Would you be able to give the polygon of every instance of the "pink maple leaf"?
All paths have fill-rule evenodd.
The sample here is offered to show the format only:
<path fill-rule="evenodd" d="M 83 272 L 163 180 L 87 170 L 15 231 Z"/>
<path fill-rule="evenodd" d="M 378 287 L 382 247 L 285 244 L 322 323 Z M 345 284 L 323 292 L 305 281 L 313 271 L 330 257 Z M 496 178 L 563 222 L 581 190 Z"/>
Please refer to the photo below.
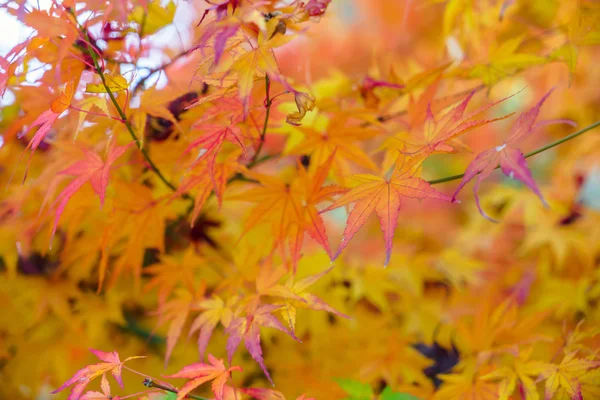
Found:
<path fill-rule="evenodd" d="M 473 189 L 477 207 L 482 216 L 491 221 L 497 222 L 483 212 L 480 203 L 478 193 L 481 182 L 488 177 L 496 168 L 500 167 L 503 173 L 510 178 L 520 181 L 532 190 L 547 207 L 547 205 L 527 165 L 525 157 L 518 147 L 523 141 L 535 128 L 550 122 L 563 122 L 572 124 L 572 122 L 563 120 L 555 121 L 546 121 L 535 124 L 541 107 L 552 91 L 551 89 L 533 108 L 520 114 L 512 126 L 507 138 L 503 144 L 479 153 L 466 169 L 464 176 L 453 196 L 453 202 L 466 183 L 476 177 L 476 181 Z"/>
<path fill-rule="evenodd" d="M 103 352 L 98 350 L 90 349 L 91 352 L 104 362 L 86 366 L 77 372 L 61 386 L 51 393 L 55 394 L 70 386 L 73 386 L 67 400 L 78 400 L 89 383 L 96 378 L 108 372 L 110 372 L 122 388 L 123 386 L 122 378 L 121 376 L 123 363 L 133 359 L 144 358 L 140 356 L 130 357 L 121 362 L 117 351 L 109 352 Z M 103 382 L 103 391 L 107 384 Z"/>
<path fill-rule="evenodd" d="M 62 171 L 58 174 L 76 176 L 63 190 L 57 198 L 54 203 L 56 207 L 54 224 L 52 232 L 52 238 L 54 235 L 61 215 L 70 199 L 85 183 L 89 181 L 94 191 L 99 196 L 101 207 L 104 203 L 106 190 L 108 185 L 109 173 L 111 168 L 114 163 L 133 143 L 125 146 L 118 146 L 111 148 L 105 161 L 93 151 L 86 149 L 83 150 L 85 158 L 73 164 Z"/>
<path fill-rule="evenodd" d="M 226 347 L 227 348 L 229 364 L 231 363 L 232 357 L 242 340 L 251 356 L 259 365 L 265 374 L 268 380 L 274 385 L 272 379 L 265 366 L 260 343 L 260 326 L 274 328 L 286 333 L 298 341 L 293 332 L 287 329 L 272 313 L 280 308 L 278 305 L 264 305 L 257 308 L 255 312 L 247 317 L 238 317 L 231 322 L 226 331 L 229 336 Z"/>

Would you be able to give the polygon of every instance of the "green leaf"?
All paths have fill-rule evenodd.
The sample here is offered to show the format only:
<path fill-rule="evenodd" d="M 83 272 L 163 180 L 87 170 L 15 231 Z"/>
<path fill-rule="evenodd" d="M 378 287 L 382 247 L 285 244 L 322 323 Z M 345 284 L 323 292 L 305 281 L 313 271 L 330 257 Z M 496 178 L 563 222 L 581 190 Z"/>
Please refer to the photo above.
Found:
<path fill-rule="evenodd" d="M 345 392 L 351 396 L 349 400 L 371 400 L 374 394 L 372 388 L 367 384 L 352 380 L 348 379 L 334 379 L 338 384 Z"/>
<path fill-rule="evenodd" d="M 420 399 L 410 394 L 405 393 L 393 392 L 390 387 L 386 387 L 381 394 L 380 399 L 381 400 L 418 400 Z"/>

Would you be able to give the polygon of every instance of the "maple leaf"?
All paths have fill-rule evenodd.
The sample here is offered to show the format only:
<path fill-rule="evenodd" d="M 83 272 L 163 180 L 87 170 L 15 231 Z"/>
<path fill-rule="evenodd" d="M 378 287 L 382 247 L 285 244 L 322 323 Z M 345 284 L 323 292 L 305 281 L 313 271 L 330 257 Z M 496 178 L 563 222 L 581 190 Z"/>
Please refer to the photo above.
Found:
<path fill-rule="evenodd" d="M 315 99 L 306 93 L 293 90 L 295 103 L 299 111 L 292 113 L 287 116 L 286 121 L 289 124 L 297 126 L 301 125 L 302 120 L 308 111 L 312 111 L 315 106 Z"/>
<path fill-rule="evenodd" d="M 340 246 L 333 258 L 335 260 L 360 228 L 364 225 L 370 215 L 375 211 L 379 219 L 385 242 L 386 252 L 385 267 L 389 263 L 392 247 L 393 238 L 398 219 L 402 198 L 410 198 L 423 199 L 427 198 L 445 201 L 451 201 L 450 197 L 433 189 L 425 180 L 414 176 L 423 161 L 423 157 L 406 160 L 406 157 L 399 156 L 389 178 L 366 174 L 359 174 L 351 176 L 347 179 L 352 182 L 354 187 L 321 212 L 325 212 L 354 203 L 356 203 L 349 215 Z"/>
<path fill-rule="evenodd" d="M 77 104 L 79 112 L 80 110 L 77 127 L 75 132 L 74 139 L 76 139 L 85 119 L 86 115 L 93 106 L 103 111 L 106 116 L 111 116 L 106 99 L 98 97 L 89 97 Z"/>
<path fill-rule="evenodd" d="M 157 323 L 157 326 L 162 324 L 167 321 L 170 321 L 167 335 L 167 339 L 165 355 L 165 367 L 167 366 L 173 350 L 181 334 L 190 312 L 191 308 L 196 296 L 183 288 L 180 288 L 175 291 L 175 298 L 160 305 L 155 313 L 159 316 Z"/>
<path fill-rule="evenodd" d="M 332 168 L 335 174 L 344 175 L 349 173 L 351 166 L 355 165 L 375 171 L 377 167 L 371 159 L 360 147 L 357 142 L 373 138 L 381 132 L 376 129 L 358 124 L 349 113 L 336 113 L 328 122 L 326 127 L 323 131 L 310 127 L 302 127 L 298 129 L 305 136 L 303 140 L 288 151 L 289 154 L 304 155 L 310 156 L 309 171 L 313 172 L 318 168 L 326 163 L 329 158 L 335 153 Z"/>
<path fill-rule="evenodd" d="M 538 196 L 545 206 L 547 205 L 533 178 L 531 173 L 527 166 L 525 157 L 518 147 L 522 142 L 536 127 L 536 121 L 542 105 L 551 93 L 552 89 L 532 108 L 529 111 L 521 113 L 512 126 L 507 138 L 502 145 L 493 148 L 479 153 L 467 168 L 463 177 L 453 196 L 454 200 L 466 183 L 476 177 L 476 181 L 473 189 L 478 210 L 484 217 L 491 221 L 496 221 L 487 216 L 481 207 L 478 193 L 481 182 L 488 177 L 499 165 L 504 174 L 509 177 L 518 180 L 526 185 Z"/>
<path fill-rule="evenodd" d="M 106 379 L 106 374 L 102 374 L 101 387 L 102 392 L 93 391 L 89 391 L 82 395 L 79 400 L 117 400 L 120 398 L 117 396 L 115 397 L 111 396 L 110 386 L 107 377 Z"/>
<path fill-rule="evenodd" d="M 279 296 L 285 298 L 283 305 L 282 313 L 291 327 L 293 332 L 295 328 L 296 307 L 326 311 L 345 318 L 350 318 L 350 317 L 336 310 L 315 295 L 306 291 L 310 287 L 331 271 L 334 267 L 330 267 L 322 272 L 296 280 L 294 275 L 290 276 L 284 285 L 276 284 L 263 291 L 265 295 Z M 295 300 L 293 305 L 289 300 Z"/>
<path fill-rule="evenodd" d="M 113 93 L 128 90 L 129 84 L 123 76 L 119 75 L 114 75 L 114 76 L 109 73 L 105 73 L 103 83 L 97 84 L 86 84 L 86 93 L 108 93 L 107 87 Z"/>
<path fill-rule="evenodd" d="M 228 180 L 240 169 L 237 160 L 241 154 L 233 152 L 226 156 L 223 162 L 215 163 L 214 167 L 209 167 L 207 158 L 200 164 L 187 176 L 174 195 L 173 200 L 185 193 L 194 188 L 198 188 L 194 201 L 194 207 L 190 215 L 189 222 L 194 226 L 203 207 L 213 191 L 218 194 L 218 201 L 220 202 L 227 185 Z M 212 169 L 213 174 L 205 173 Z"/>
<path fill-rule="evenodd" d="M 243 119 L 243 113 L 231 118 L 230 123 L 224 126 L 217 123 L 196 123 L 193 128 L 204 130 L 204 134 L 192 141 L 184 153 L 185 154 L 190 152 L 197 147 L 201 147 L 199 155 L 191 165 L 189 169 L 193 169 L 205 160 L 209 175 L 212 181 L 215 193 L 220 203 L 221 199 L 221 192 L 216 175 L 215 168 L 215 163 L 220 150 L 225 140 L 227 140 L 239 146 L 246 155 L 246 149 L 240 127 L 236 124 Z M 238 103 L 230 104 L 229 110 L 236 110 Z"/>
<path fill-rule="evenodd" d="M 272 389 L 256 388 L 245 388 L 240 390 L 246 394 L 257 400 L 286 400 L 285 396 L 280 392 Z M 313 398 L 309 398 L 305 395 L 301 395 L 295 400 L 316 400 Z"/>
<path fill-rule="evenodd" d="M 213 68 L 218 65 L 226 49 L 227 41 L 231 38 L 236 35 L 241 26 L 241 22 L 239 19 L 231 17 L 229 18 L 217 17 L 217 19 L 211 22 L 205 27 L 204 31 L 199 40 L 198 44 L 188 51 L 191 52 L 200 49 L 204 56 L 204 48 L 208 47 L 208 43 L 211 38 L 213 39 L 213 47 L 214 53 Z M 227 4 L 225 4 L 225 14 L 227 10 Z M 205 11 L 205 15 L 210 9 Z M 219 5 L 214 7 L 219 7 Z"/>
<path fill-rule="evenodd" d="M 128 357 L 124 361 L 120 361 L 119 354 L 115 351 L 110 353 L 104 352 L 98 350 L 90 349 L 91 352 L 102 361 L 105 362 L 87 366 L 77 372 L 61 386 L 51 393 L 55 394 L 70 386 L 74 385 L 68 397 L 68 400 L 77 400 L 90 382 L 94 379 L 108 372 L 110 372 L 122 388 L 123 386 L 121 375 L 122 368 L 125 362 L 135 359 L 145 358 L 141 356 Z"/>
<path fill-rule="evenodd" d="M 590 371 L 600 368 L 600 361 L 591 359 L 576 358 L 576 352 L 572 352 L 564 357 L 559 365 L 549 365 L 545 370 L 541 372 L 541 377 L 546 380 L 545 385 L 545 400 L 551 400 L 559 392 L 565 392 L 574 400 L 583 400 L 582 388 L 580 378 Z"/>
<path fill-rule="evenodd" d="M 186 251 L 181 259 L 166 255 L 161 256 L 160 262 L 152 265 L 145 269 L 144 272 L 151 275 L 152 279 L 145 285 L 145 290 L 148 291 L 154 288 L 158 288 L 158 300 L 159 304 L 164 303 L 173 290 L 180 285 L 185 285 L 188 289 L 193 291 L 193 284 L 196 271 L 200 265 L 201 260 L 191 248 Z"/>
<path fill-rule="evenodd" d="M 52 15 L 46 11 L 34 9 L 25 15 L 23 19 L 26 24 L 37 31 L 36 39 L 42 42 L 46 42 L 57 37 L 60 38 L 55 62 L 57 66 L 56 68 L 57 78 L 59 75 L 61 62 L 67 55 L 70 47 L 76 40 L 78 36 L 78 32 L 74 24 L 70 18 L 58 17 Z"/>
<path fill-rule="evenodd" d="M 472 399 L 483 400 L 498 400 L 498 394 L 497 384 L 483 380 L 472 367 L 470 367 L 460 373 L 445 374 L 440 376 L 444 383 L 438 391 L 436 391 L 432 399 L 437 400 Z"/>
<path fill-rule="evenodd" d="M 492 372 L 481 377 L 482 380 L 496 381 L 500 381 L 499 387 L 498 400 L 508 400 L 516 389 L 518 385 L 525 398 L 529 400 L 539 400 L 539 396 L 535 380 L 541 373 L 547 369 L 547 364 L 542 362 L 529 360 L 532 352 L 532 348 L 520 352 L 518 358 L 515 359 L 512 366 L 502 366 Z"/>
<path fill-rule="evenodd" d="M 25 150 L 31 149 L 32 154 L 42 142 L 50 130 L 52 126 L 63 112 L 68 109 L 71 103 L 75 87 L 73 80 L 66 84 L 65 89 L 58 97 L 51 102 L 50 108 L 39 115 L 37 119 L 33 122 L 29 128 L 29 130 L 35 127 L 39 127 L 32 139 L 30 141 Z M 28 131 L 22 133 L 19 137 L 26 135 Z"/>
<path fill-rule="evenodd" d="M 305 231 L 331 255 L 328 239 L 323 221 L 316 208 L 317 204 L 330 199 L 334 194 L 338 194 L 344 190 L 336 186 L 323 186 L 336 155 L 334 151 L 329 157 L 314 173 L 308 173 L 301 164 L 297 166 L 298 176 L 291 183 L 269 176 L 252 172 L 245 173 L 249 178 L 257 180 L 261 186 L 232 197 L 229 199 L 258 203 L 250 212 L 244 226 L 244 235 L 260 223 L 267 222 L 271 224 L 272 232 L 283 258 L 287 259 L 285 245 L 289 243 L 291 250 L 291 259 L 294 270 L 300 255 L 300 251 Z"/>
<path fill-rule="evenodd" d="M 189 336 L 199 330 L 198 345 L 200 357 L 203 360 L 206 348 L 214 330 L 220 321 L 226 329 L 229 325 L 233 317 L 233 313 L 229 304 L 226 305 L 224 301 L 217 296 L 213 296 L 213 298 L 200 301 L 200 302 L 195 303 L 193 307 L 204 311 L 193 321 L 189 331 Z"/>
<path fill-rule="evenodd" d="M 506 100 L 511 96 L 486 104 L 471 112 L 465 115 L 466 109 L 470 101 L 477 91 L 473 90 L 467 97 L 437 120 L 434 116 L 432 111 L 431 102 L 427 105 L 425 121 L 421 132 L 416 141 L 410 137 L 403 142 L 403 147 L 406 147 L 402 151 L 408 154 L 417 154 L 422 152 L 428 154 L 439 152 L 445 153 L 455 151 L 448 143 L 448 142 L 478 127 L 507 118 L 513 114 L 505 115 L 497 118 L 485 119 L 476 119 L 486 110 Z"/>
<path fill-rule="evenodd" d="M 273 51 L 274 48 L 282 46 L 292 40 L 294 36 L 289 36 L 277 35 L 267 40 L 263 38 L 262 31 L 259 39 L 259 43 L 257 47 L 247 52 L 238 58 L 231 67 L 231 72 L 237 73 L 237 84 L 239 93 L 239 97 L 243 104 L 245 112 L 248 112 L 250 94 L 254 85 L 255 75 L 258 73 L 269 75 L 269 78 L 283 82 L 284 80 L 280 76 L 278 66 Z"/>
<path fill-rule="evenodd" d="M 85 159 L 77 162 L 59 173 L 63 175 L 71 175 L 75 177 L 63 190 L 56 199 L 54 203 L 56 207 L 55 216 L 52 233 L 52 238 L 56 231 L 59 219 L 71 197 L 87 182 L 89 181 L 94 191 L 99 196 L 101 207 L 104 203 L 105 195 L 108 184 L 109 176 L 110 171 L 114 163 L 133 143 L 125 146 L 115 146 L 111 147 L 104 162 L 95 152 L 87 149 L 83 149 Z"/>
<path fill-rule="evenodd" d="M 284 327 L 281 323 L 272 313 L 280 308 L 280 306 L 274 305 L 263 305 L 258 307 L 246 317 L 238 317 L 232 320 L 226 332 L 229 336 L 226 345 L 229 363 L 231 363 L 232 357 L 242 340 L 251 356 L 259 365 L 270 382 L 274 384 L 268 371 L 264 363 L 260 341 L 260 326 L 268 327 L 277 329 L 289 335 L 298 341 L 293 332 Z"/>
<path fill-rule="evenodd" d="M 225 385 L 230 376 L 231 372 L 236 371 L 242 371 L 242 368 L 238 366 L 233 366 L 229 368 L 225 367 L 222 359 L 218 359 L 210 354 L 208 356 L 209 364 L 201 363 L 197 363 L 186 366 L 180 371 L 172 375 L 166 376 L 169 378 L 180 378 L 191 379 L 177 392 L 177 400 L 183 399 L 193 390 L 199 386 L 207 382 L 212 381 L 211 388 L 216 397 L 216 400 L 223 400 Z"/>
<path fill-rule="evenodd" d="M 174 1 L 169 1 L 166 3 L 159 0 L 155 0 L 150 2 L 142 2 L 141 5 L 135 7 L 129 16 L 130 19 L 140 25 L 143 33 L 146 34 L 153 34 L 172 23 L 176 12 L 176 5 Z"/>
<path fill-rule="evenodd" d="M 468 72 L 469 78 L 481 78 L 483 82 L 486 86 L 492 86 L 502 79 L 514 73 L 523 68 L 547 62 L 547 58 L 531 54 L 519 52 L 518 51 L 523 42 L 523 36 L 516 36 L 499 44 L 492 49 L 485 63 L 473 66 Z"/>

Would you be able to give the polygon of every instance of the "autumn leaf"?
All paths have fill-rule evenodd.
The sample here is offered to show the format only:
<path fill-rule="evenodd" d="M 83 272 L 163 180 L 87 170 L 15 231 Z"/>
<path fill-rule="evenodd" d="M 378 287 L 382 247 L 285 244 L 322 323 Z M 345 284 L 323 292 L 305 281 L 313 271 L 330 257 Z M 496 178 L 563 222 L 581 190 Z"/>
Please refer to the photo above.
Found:
<path fill-rule="evenodd" d="M 289 124 L 297 126 L 301 125 L 302 120 L 308 111 L 312 111 L 315 106 L 315 100 L 311 96 L 304 92 L 294 91 L 294 100 L 299 111 L 292 113 L 287 116 L 286 121 Z"/>
<path fill-rule="evenodd" d="M 110 387 L 107 377 L 106 379 L 106 374 L 102 374 L 101 387 L 102 392 L 89 391 L 82 395 L 79 399 L 82 400 L 112 400 L 113 398 L 111 395 Z"/>
<path fill-rule="evenodd" d="M 478 194 L 480 184 L 485 179 L 499 166 L 504 174 L 510 178 L 518 180 L 530 188 L 540 199 L 545 206 L 547 205 L 533 178 L 531 173 L 527 166 L 525 157 L 518 147 L 522 142 L 536 127 L 536 121 L 542 105 L 552 91 L 551 89 L 530 111 L 521 113 L 512 126 L 504 143 L 493 148 L 480 153 L 476 157 L 467 168 L 463 178 L 460 183 L 453 196 L 453 201 L 464 185 L 474 178 L 476 178 L 476 182 L 473 189 L 478 210 L 484 217 L 491 221 L 496 221 L 485 214 L 481 207 Z"/>
<path fill-rule="evenodd" d="M 222 359 L 218 359 L 209 354 L 208 356 L 209 364 L 201 363 L 197 363 L 186 366 L 180 371 L 174 374 L 166 376 L 169 378 L 184 378 L 190 380 L 177 392 L 177 400 L 183 399 L 193 390 L 199 386 L 207 382 L 212 381 L 211 389 L 215 395 L 216 400 L 223 400 L 225 385 L 230 376 L 232 371 L 242 371 L 242 368 L 238 366 L 233 366 L 229 368 L 225 367 Z"/>
<path fill-rule="evenodd" d="M 547 369 L 547 365 L 543 362 L 530 360 L 532 349 L 531 348 L 522 351 L 514 361 L 513 366 L 504 366 L 497 369 L 492 372 L 481 377 L 482 380 L 499 381 L 499 395 L 498 400 L 508 400 L 518 387 L 526 399 L 539 400 L 539 396 L 536 384 L 536 380 L 542 372 Z"/>
<path fill-rule="evenodd" d="M 468 73 L 468 76 L 472 78 L 480 78 L 486 86 L 492 86 L 502 79 L 516 72 L 517 70 L 531 66 L 545 63 L 547 59 L 543 57 L 519 51 L 520 46 L 523 44 L 523 36 L 515 36 L 501 43 L 491 50 L 487 62 L 473 66 Z"/>
<path fill-rule="evenodd" d="M 261 223 L 269 223 L 283 259 L 288 260 L 285 246 L 289 245 L 292 265 L 295 271 L 296 264 L 300 256 L 300 247 L 303 241 L 304 234 L 308 233 L 331 256 L 329 243 L 324 223 L 316 207 L 319 204 L 332 198 L 333 195 L 341 193 L 343 189 L 334 185 L 324 186 L 326 180 L 336 156 L 335 150 L 324 163 L 312 173 L 307 172 L 301 164 L 297 168 L 298 173 L 291 183 L 267 175 L 251 172 L 245 173 L 249 178 L 257 180 L 260 186 L 231 197 L 229 199 L 255 203 L 244 225 L 243 236 Z"/>
<path fill-rule="evenodd" d="M 79 115 L 77 127 L 74 137 L 74 140 L 77 139 L 78 134 L 82 127 L 86 116 L 91 109 L 95 107 L 103 111 L 106 116 L 109 117 L 111 116 L 106 99 L 98 97 L 89 97 L 76 104 L 80 112 Z"/>
<path fill-rule="evenodd" d="M 374 171 L 378 168 L 372 160 L 358 144 L 376 136 L 380 133 L 376 128 L 364 126 L 349 114 L 339 113 L 327 122 L 326 128 L 322 130 L 307 126 L 298 128 L 304 137 L 299 143 L 291 148 L 288 152 L 290 154 L 310 156 L 309 172 L 313 172 L 318 168 L 326 163 L 331 156 L 335 153 L 332 165 L 333 172 L 342 175 L 348 174 L 350 170 L 350 165 L 356 165 Z"/>
<path fill-rule="evenodd" d="M 286 400 L 285 396 L 281 392 L 274 390 L 270 389 L 256 388 L 245 388 L 240 391 L 246 394 L 257 400 Z M 295 400 L 314 400 L 316 399 L 306 397 L 305 395 L 301 395 Z"/>
<path fill-rule="evenodd" d="M 135 7 L 129 17 L 133 21 L 134 21 L 141 26 L 141 31 L 145 34 L 154 34 L 166 26 L 172 23 L 175 15 L 176 5 L 172 0 L 165 4 L 159 0 L 155 0 L 150 2 L 143 2 L 142 5 Z"/>
<path fill-rule="evenodd" d="M 108 372 L 110 372 L 122 388 L 123 386 L 121 375 L 122 368 L 125 362 L 135 359 L 144 358 L 140 356 L 129 357 L 121 362 L 117 352 L 108 353 L 97 350 L 91 349 L 89 350 L 103 362 L 87 366 L 80 370 L 60 387 L 51 393 L 54 394 L 59 392 L 70 386 L 74 385 L 68 397 L 68 400 L 77 400 L 90 382 L 96 378 Z M 103 379 L 103 386 L 107 384 L 104 377 Z"/>
<path fill-rule="evenodd" d="M 62 191 L 54 202 L 56 208 L 52 236 L 53 237 L 56 231 L 59 219 L 71 197 L 87 182 L 90 183 L 94 191 L 99 197 L 101 207 L 104 203 L 105 195 L 109 180 L 110 171 L 115 161 L 131 147 L 132 143 L 125 146 L 115 146 L 111 147 L 105 160 L 103 160 L 94 152 L 88 149 L 83 149 L 85 159 L 77 162 L 59 173 L 63 175 L 70 175 L 75 177 Z"/>
<path fill-rule="evenodd" d="M 108 73 L 104 73 L 104 82 L 99 84 L 86 84 L 86 93 L 107 93 L 109 89 L 113 93 L 127 90 L 129 85 L 127 81 L 123 76 L 119 75 L 114 76 Z"/>
<path fill-rule="evenodd" d="M 240 56 L 231 67 L 231 72 L 237 73 L 237 84 L 239 92 L 239 97 L 244 106 L 244 110 L 247 112 L 249 105 L 249 97 L 252 90 L 257 73 L 263 75 L 269 75 L 270 79 L 275 80 L 281 80 L 273 49 L 282 46 L 292 40 L 294 36 L 286 36 L 278 35 L 268 40 L 259 38 L 259 45 L 253 49 Z"/>
<path fill-rule="evenodd" d="M 407 161 L 405 157 L 399 156 L 389 178 L 366 174 L 351 175 L 348 179 L 354 185 L 350 190 L 321 212 L 325 212 L 354 203 L 356 203 L 349 215 L 344 232 L 342 241 L 337 252 L 333 257 L 334 261 L 360 228 L 364 225 L 370 215 L 375 211 L 379 219 L 384 238 L 386 250 L 386 258 L 384 263 L 386 267 L 391 257 L 392 243 L 401 205 L 402 198 L 410 198 L 423 199 L 428 198 L 450 202 L 451 198 L 435 190 L 424 180 L 414 176 L 419 168 L 423 159 L 411 159 Z"/>
<path fill-rule="evenodd" d="M 228 338 L 226 347 L 228 355 L 229 363 L 231 363 L 232 357 L 242 340 L 251 356 L 260 366 L 269 381 L 273 384 L 271 377 L 264 363 L 260 341 L 260 326 L 274 328 L 283 332 L 298 340 L 293 333 L 282 325 L 281 323 L 272 313 L 281 307 L 274 305 L 262 305 L 252 312 L 246 317 L 238 317 L 232 320 L 226 331 Z"/>
<path fill-rule="evenodd" d="M 580 378 L 590 371 L 600 368 L 600 361 L 592 359 L 576 358 L 576 352 L 572 352 L 564 357 L 559 365 L 550 365 L 541 373 L 541 377 L 545 380 L 545 400 L 551 400 L 558 392 L 565 393 L 573 400 L 583 399 L 581 383 Z"/>
<path fill-rule="evenodd" d="M 276 284 L 266 289 L 263 293 L 267 295 L 279 296 L 285 298 L 283 305 L 282 314 L 290 326 L 294 332 L 296 320 L 296 307 L 301 308 L 309 308 L 309 309 L 326 311 L 345 318 L 350 318 L 350 317 L 336 310 L 312 293 L 305 290 L 317 282 L 324 276 L 331 271 L 332 267 L 319 273 L 296 280 L 294 275 L 291 275 L 284 285 Z"/>
<path fill-rule="evenodd" d="M 191 307 L 194 301 L 194 295 L 187 290 L 180 288 L 175 291 L 175 297 L 169 301 L 164 303 L 159 306 L 155 313 L 159 317 L 157 325 L 161 325 L 168 321 L 169 325 L 167 333 L 167 339 L 165 355 L 165 367 L 167 366 L 175 346 L 183 330 L 183 328 L 191 311 Z"/>
<path fill-rule="evenodd" d="M 472 91 L 468 96 L 463 99 L 460 103 L 448 111 L 442 116 L 437 119 L 432 113 L 431 102 L 427 106 L 426 115 L 423 127 L 420 135 L 412 135 L 407 138 L 399 149 L 403 152 L 410 155 L 422 153 L 427 154 L 440 152 L 445 153 L 454 151 L 453 147 L 449 144 L 451 140 L 455 139 L 474 129 L 502 119 L 508 118 L 511 114 L 496 118 L 487 119 L 479 117 L 488 109 L 508 99 L 508 97 L 484 105 L 473 111 L 465 115 L 466 109 L 470 101 L 476 92 Z"/>
<path fill-rule="evenodd" d="M 233 313 L 230 304 L 226 305 L 224 301 L 216 295 L 213 298 L 200 301 L 194 304 L 193 308 L 202 310 L 201 314 L 196 317 L 192 323 L 188 336 L 190 336 L 199 330 L 198 343 L 200 358 L 203 359 L 206 348 L 214 330 L 220 321 L 226 329 L 229 325 L 233 317 Z"/>
<path fill-rule="evenodd" d="M 69 108 L 72 100 L 75 88 L 74 82 L 71 81 L 66 84 L 65 89 L 59 96 L 51 102 L 50 109 L 45 111 L 33 122 L 29 128 L 29 130 L 35 127 L 39 127 L 35 134 L 25 149 L 27 150 L 31 147 L 32 154 L 42 142 L 50 130 L 52 126 L 63 112 Z M 21 136 L 24 136 L 28 132 L 24 132 Z"/>

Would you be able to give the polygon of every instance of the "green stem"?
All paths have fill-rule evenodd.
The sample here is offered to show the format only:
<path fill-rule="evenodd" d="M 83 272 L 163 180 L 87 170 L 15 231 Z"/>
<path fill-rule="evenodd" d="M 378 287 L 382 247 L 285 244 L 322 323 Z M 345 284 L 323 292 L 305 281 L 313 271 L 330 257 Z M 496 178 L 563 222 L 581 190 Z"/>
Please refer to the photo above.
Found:
<path fill-rule="evenodd" d="M 261 151 L 264 144 L 269 119 L 270 115 L 270 111 L 272 103 L 272 99 L 270 97 L 270 79 L 268 75 L 265 75 L 265 81 L 266 99 L 265 104 L 266 110 L 264 122 L 263 127 L 260 138 L 260 142 L 255 154 L 253 158 L 247 167 L 250 168 L 257 164 L 259 157 Z"/>
<path fill-rule="evenodd" d="M 146 378 L 143 383 L 145 387 L 151 388 L 155 388 L 174 393 L 179 393 L 176 389 L 157 383 L 152 380 L 148 378 Z M 187 394 L 187 396 L 186 397 L 198 400 L 210 400 L 207 398 L 196 395 L 191 394 Z"/>
<path fill-rule="evenodd" d="M 107 84 L 104 73 L 98 61 L 98 57 L 94 50 L 88 44 L 87 51 L 93 61 L 94 67 L 99 76 L 104 87 L 110 99 L 118 113 L 122 121 L 125 125 L 130 135 L 138 148 L 144 157 L 150 168 L 168 188 L 175 192 L 177 188 L 167 180 L 149 156 L 148 152 L 144 149 L 131 124 L 123 110 L 117 101 L 114 94 Z M 80 26 L 80 28 L 85 35 L 90 44 L 91 40 L 87 30 Z M 73 10 L 69 10 L 75 19 L 77 18 Z"/>
<path fill-rule="evenodd" d="M 560 139 L 540 148 L 526 154 L 524 158 L 528 158 L 550 149 L 564 143 L 577 137 L 588 131 L 600 126 L 600 120 L 584 128 L 565 137 Z M 428 181 L 429 184 L 433 185 L 443 183 L 460 179 L 464 177 L 464 172 L 463 174 L 455 175 Z M 497 165 L 495 169 L 499 169 L 501 165 Z"/>

